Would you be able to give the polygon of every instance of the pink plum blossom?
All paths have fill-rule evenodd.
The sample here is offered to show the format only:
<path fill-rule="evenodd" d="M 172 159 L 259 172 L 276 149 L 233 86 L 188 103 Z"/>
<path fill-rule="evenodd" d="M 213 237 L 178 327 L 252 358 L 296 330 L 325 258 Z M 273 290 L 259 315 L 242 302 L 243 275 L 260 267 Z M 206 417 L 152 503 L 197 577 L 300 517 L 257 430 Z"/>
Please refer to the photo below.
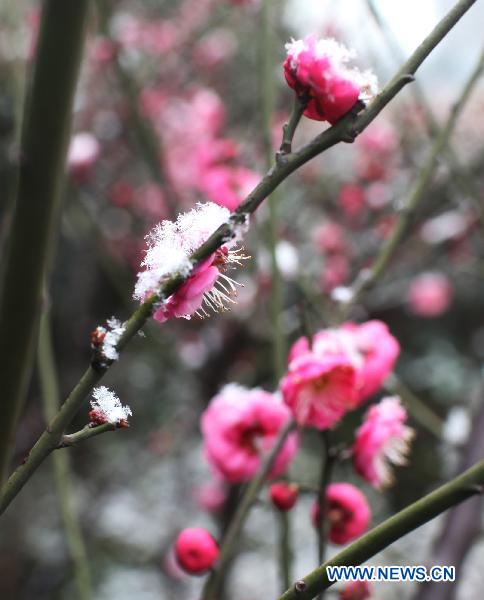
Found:
<path fill-rule="evenodd" d="M 228 487 L 222 479 L 215 477 L 203 483 L 195 489 L 195 498 L 200 508 L 210 513 L 217 513 L 221 511 L 225 505 L 228 495 Z"/>
<path fill-rule="evenodd" d="M 281 383 L 281 389 L 284 400 L 291 410 L 295 419 L 300 426 L 311 426 L 323 430 L 331 427 L 339 421 L 347 411 L 355 407 L 357 398 L 356 387 L 356 371 L 350 359 L 342 353 L 322 356 L 308 350 L 295 356 L 289 363 L 288 371 Z"/>
<path fill-rule="evenodd" d="M 172 294 L 155 306 L 154 319 L 162 323 L 172 318 L 189 318 L 195 313 L 199 312 L 203 315 L 208 315 L 207 308 L 214 311 L 225 309 L 228 302 L 232 303 L 236 291 L 235 282 L 224 273 L 230 263 L 241 264 L 240 261 L 245 258 L 233 242 L 227 243 L 193 268 L 191 260 L 192 253 L 202 245 L 217 228 L 229 219 L 229 211 L 212 203 L 199 204 L 192 210 L 179 216 L 176 222 L 165 220 L 158 224 L 147 237 L 148 247 L 143 263 L 144 269 L 138 275 L 134 293 L 134 297 L 142 302 L 154 294 L 158 293 L 161 283 L 177 275 L 187 278 L 183 284 Z"/>
<path fill-rule="evenodd" d="M 286 44 L 287 58 L 284 64 L 284 72 L 287 83 L 300 96 L 307 96 L 308 102 L 304 114 L 309 118 L 334 123 L 350 110 L 360 100 L 364 101 L 374 94 L 376 90 L 376 77 L 370 72 L 362 73 L 358 70 L 349 68 L 346 64 L 355 56 L 354 52 L 349 50 L 333 39 L 326 39 L 318 40 L 315 35 L 311 35 L 302 40 L 296 40 Z"/>
<path fill-rule="evenodd" d="M 447 310 L 451 302 L 453 294 L 453 289 L 448 279 L 444 274 L 436 272 L 428 272 L 415 277 L 412 281 L 407 294 L 407 301 L 409 309 L 413 314 L 423 317 L 430 318 L 439 316 Z"/>
<path fill-rule="evenodd" d="M 391 372 L 398 357 L 400 350 L 399 344 L 383 322 L 376 320 L 371 320 L 361 324 L 357 324 L 350 322 L 344 323 L 340 328 L 321 330 L 313 336 L 311 352 L 317 357 L 323 360 L 331 357 L 344 358 L 352 367 L 355 372 L 353 382 L 356 401 L 353 406 L 360 404 L 379 390 L 383 384 L 385 379 Z M 307 338 L 302 337 L 295 342 L 290 350 L 289 359 L 290 365 L 297 356 L 306 354 L 309 350 L 309 343 Z"/>
<path fill-rule="evenodd" d="M 352 184 L 347 184 L 342 187 L 339 193 L 338 199 L 338 203 L 348 218 L 353 219 L 358 218 L 364 210 L 366 206 L 366 198 L 364 189 L 360 185 Z"/>
<path fill-rule="evenodd" d="M 238 385 L 232 384 L 223 388 L 218 395 L 214 397 L 202 416 L 201 425 L 204 441 L 204 449 L 206 457 L 215 472 L 231 483 L 243 482 L 251 479 L 259 469 L 263 457 L 273 446 L 281 429 L 285 426 L 290 418 L 290 411 L 280 400 L 278 396 L 259 389 L 248 389 Z M 275 477 L 283 473 L 297 452 L 298 442 L 296 433 L 291 433 L 275 461 L 270 476 Z"/>
<path fill-rule="evenodd" d="M 205 171 L 200 183 L 200 188 L 210 200 L 233 211 L 236 209 L 245 198 L 255 187 L 261 178 L 254 172 L 242 167 L 215 166 Z"/>
<path fill-rule="evenodd" d="M 366 498 L 355 486 L 349 483 L 334 483 L 327 486 L 326 493 L 324 515 L 329 523 L 329 538 L 332 543 L 342 545 L 357 538 L 367 531 L 371 516 L 371 511 Z M 311 509 L 311 519 L 315 529 L 320 527 L 321 512 L 320 504 L 317 499 Z"/>
<path fill-rule="evenodd" d="M 392 475 L 390 464 L 401 465 L 406 464 L 406 457 L 409 451 L 409 445 L 414 436 L 414 430 L 406 425 L 407 413 L 397 396 L 383 398 L 380 403 L 371 407 L 367 412 L 363 423 L 357 431 L 353 452 L 353 460 L 356 471 L 365 479 L 375 487 L 382 488 L 392 483 Z"/>
<path fill-rule="evenodd" d="M 345 253 L 348 245 L 345 236 L 344 230 L 337 222 L 327 220 L 313 230 L 313 241 L 317 248 L 323 252 L 328 253 Z"/>

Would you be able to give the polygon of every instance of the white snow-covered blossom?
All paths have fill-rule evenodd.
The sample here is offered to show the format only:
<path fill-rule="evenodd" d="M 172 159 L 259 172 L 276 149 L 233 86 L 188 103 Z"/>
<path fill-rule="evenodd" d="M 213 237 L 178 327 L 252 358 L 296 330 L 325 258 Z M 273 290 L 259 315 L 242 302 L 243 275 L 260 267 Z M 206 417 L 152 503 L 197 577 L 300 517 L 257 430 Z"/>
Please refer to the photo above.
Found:
<path fill-rule="evenodd" d="M 192 267 L 190 256 L 198 247 L 202 245 L 219 226 L 228 221 L 230 214 L 229 210 L 214 203 L 198 203 L 195 208 L 179 215 L 176 221 L 165 220 L 158 224 L 146 237 L 148 248 L 142 264 L 144 270 L 139 273 L 134 292 L 134 298 L 143 301 L 151 294 L 156 292 L 164 279 L 177 275 L 187 276 L 190 272 Z"/>
<path fill-rule="evenodd" d="M 97 422 L 105 422 L 117 424 L 128 419 L 128 417 L 132 415 L 132 412 L 129 406 L 123 406 L 115 393 L 105 386 L 101 386 L 93 389 L 92 395 L 94 399 L 91 402 L 91 406 L 96 415 Z"/>

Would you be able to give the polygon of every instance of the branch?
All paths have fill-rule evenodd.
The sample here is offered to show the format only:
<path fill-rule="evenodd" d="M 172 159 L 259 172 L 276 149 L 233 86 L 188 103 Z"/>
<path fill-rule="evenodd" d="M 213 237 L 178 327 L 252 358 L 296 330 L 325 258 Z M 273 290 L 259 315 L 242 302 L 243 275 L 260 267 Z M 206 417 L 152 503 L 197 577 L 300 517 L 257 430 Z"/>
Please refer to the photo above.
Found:
<path fill-rule="evenodd" d="M 259 471 L 256 476 L 250 483 L 247 489 L 241 499 L 234 516 L 227 530 L 222 543 L 216 569 L 210 575 L 204 587 L 201 598 L 203 600 L 218 600 L 220 584 L 240 537 L 244 525 L 251 508 L 256 501 L 259 493 L 273 465 L 289 434 L 295 427 L 295 422 L 291 419 L 281 431 L 272 449 L 266 456 Z"/>
<path fill-rule="evenodd" d="M 115 430 L 119 427 L 114 423 L 110 423 L 108 422 L 97 426 L 87 425 L 83 429 L 71 434 L 63 435 L 59 443 L 58 448 L 63 448 L 70 447 L 76 444 L 106 432 Z"/>
<path fill-rule="evenodd" d="M 278 600 L 310 600 L 332 585 L 327 574 L 327 566 L 333 566 L 358 565 L 364 562 L 408 533 L 431 520 L 451 507 L 456 505 L 473 496 L 482 493 L 484 482 L 484 461 L 481 461 L 469 470 L 391 517 L 370 531 L 324 564 L 313 571 L 297 582 L 281 596 Z"/>
<path fill-rule="evenodd" d="M 446 124 L 441 130 L 432 148 L 429 156 L 403 206 L 393 232 L 382 247 L 371 268 L 361 271 L 352 287 L 352 291 L 349 301 L 342 305 L 343 316 L 347 315 L 353 306 L 357 303 L 363 292 L 373 286 L 383 274 L 405 234 L 421 202 L 425 197 L 430 181 L 438 164 L 438 159 L 450 138 L 459 117 L 475 85 L 479 79 L 484 69 L 484 51 L 483 51 L 476 66 L 464 87 L 459 98 L 452 108 L 451 112 Z"/>
<path fill-rule="evenodd" d="M 32 82 L 24 116 L 16 196 L 0 305 L 0 357 L 2 389 L 2 418 L 0 422 L 0 481 L 7 469 L 12 441 L 34 363 L 43 286 L 51 263 L 61 210 L 61 189 L 64 177 L 64 164 L 70 130 L 72 107 L 81 58 L 88 12 L 89 0 L 70 2 L 63 0 L 45 0 L 44 5 Z"/>
<path fill-rule="evenodd" d="M 249 195 L 245 201 L 230 218 L 229 222 L 221 226 L 191 257 L 194 265 L 204 260 L 235 235 L 239 226 L 245 223 L 247 215 L 254 212 L 269 194 L 292 173 L 315 156 L 343 141 L 351 141 L 373 121 L 380 112 L 412 78 L 409 74 L 414 73 L 423 61 L 453 27 L 476 0 L 460 0 L 440 22 L 373 102 L 357 116 L 353 110 L 336 124 L 319 135 L 301 149 L 286 156 L 270 169 L 258 185 Z M 1 515 L 45 458 L 57 447 L 64 430 L 71 421 L 86 397 L 92 389 L 101 379 L 111 364 L 100 367 L 89 366 L 61 408 L 58 414 L 33 447 L 25 462 L 17 468 L 0 492 L 0 513 Z M 162 285 L 159 293 L 146 300 L 132 315 L 127 322 L 125 330 L 118 343 L 117 349 L 120 353 L 128 343 L 141 329 L 150 317 L 156 304 L 172 295 L 183 283 L 185 279 L 178 274 Z"/>
<path fill-rule="evenodd" d="M 67 545 L 73 564 L 74 577 L 80 600 L 91 600 L 91 581 L 89 565 L 83 536 L 79 521 L 79 517 L 75 504 L 75 492 L 72 485 L 70 458 L 67 453 L 54 453 L 52 457 L 53 461 L 55 480 Z M 41 319 L 37 359 L 43 407 L 46 420 L 50 421 L 56 414 L 59 404 L 59 393 L 54 355 L 52 346 L 50 321 L 48 311 L 45 309 Z"/>

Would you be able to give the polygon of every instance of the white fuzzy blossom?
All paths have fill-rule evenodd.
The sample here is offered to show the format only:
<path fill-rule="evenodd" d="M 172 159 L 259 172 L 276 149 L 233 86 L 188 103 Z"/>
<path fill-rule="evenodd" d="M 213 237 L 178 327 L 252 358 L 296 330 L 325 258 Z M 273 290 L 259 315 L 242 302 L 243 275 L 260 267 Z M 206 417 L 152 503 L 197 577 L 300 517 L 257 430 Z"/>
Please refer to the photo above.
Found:
<path fill-rule="evenodd" d="M 176 275 L 187 276 L 192 268 L 190 256 L 196 249 L 202 245 L 219 226 L 228 221 L 230 214 L 229 210 L 214 203 L 199 203 L 190 211 L 180 214 L 175 222 L 169 220 L 165 220 L 158 224 L 146 237 L 148 248 L 142 264 L 144 270 L 139 273 L 134 292 L 134 298 L 143 301 L 150 293 L 156 293 L 162 280 Z"/>
<path fill-rule="evenodd" d="M 128 419 L 128 417 L 132 415 L 132 412 L 129 406 L 123 406 L 116 394 L 105 386 L 101 386 L 94 389 L 92 393 L 94 400 L 91 400 L 91 405 L 92 409 L 98 412 L 103 419 L 107 422 L 115 424 Z"/>

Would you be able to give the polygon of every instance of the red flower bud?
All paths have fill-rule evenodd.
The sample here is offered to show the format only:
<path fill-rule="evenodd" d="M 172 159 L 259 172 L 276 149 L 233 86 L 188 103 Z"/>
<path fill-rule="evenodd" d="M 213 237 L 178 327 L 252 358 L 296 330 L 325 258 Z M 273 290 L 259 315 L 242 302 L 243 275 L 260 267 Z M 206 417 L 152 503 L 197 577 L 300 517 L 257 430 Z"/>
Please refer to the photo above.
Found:
<path fill-rule="evenodd" d="M 279 510 L 284 512 L 292 509 L 297 501 L 299 493 L 298 486 L 295 484 L 280 482 L 271 485 L 269 490 L 271 501 Z"/>
<path fill-rule="evenodd" d="M 202 528 L 186 528 L 178 536 L 175 543 L 175 553 L 178 563 L 182 569 L 191 574 L 196 575 L 202 574 L 212 568 L 218 557 L 219 553 L 218 545 L 212 535 L 206 530 Z"/>

